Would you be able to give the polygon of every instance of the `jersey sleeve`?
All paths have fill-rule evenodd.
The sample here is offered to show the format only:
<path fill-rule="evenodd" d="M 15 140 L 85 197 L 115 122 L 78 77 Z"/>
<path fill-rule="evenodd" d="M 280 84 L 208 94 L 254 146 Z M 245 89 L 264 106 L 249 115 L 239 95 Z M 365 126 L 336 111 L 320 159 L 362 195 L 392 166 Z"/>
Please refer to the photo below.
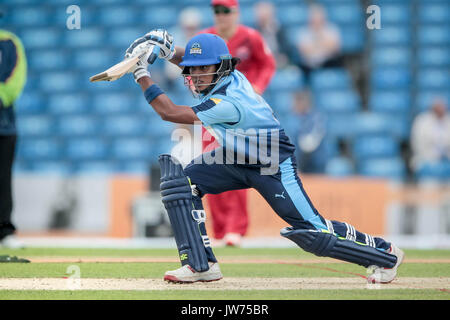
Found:
<path fill-rule="evenodd" d="M 25 52 L 21 41 L 14 34 L 1 30 L 0 31 L 0 100 L 4 107 L 10 107 L 20 95 L 24 87 L 26 81 L 27 67 Z"/>
<path fill-rule="evenodd" d="M 215 98 L 211 98 L 192 108 L 195 113 L 202 123 L 206 126 L 219 123 L 232 124 L 236 124 L 240 119 L 240 113 L 238 109 L 230 102 Z"/>
<path fill-rule="evenodd" d="M 257 76 L 253 77 L 252 85 L 261 93 L 265 91 L 271 80 L 276 70 L 276 64 L 275 59 L 271 51 L 265 42 L 262 36 L 255 30 L 251 34 L 252 51 L 252 55 L 255 63 L 258 67 L 256 70 Z"/>

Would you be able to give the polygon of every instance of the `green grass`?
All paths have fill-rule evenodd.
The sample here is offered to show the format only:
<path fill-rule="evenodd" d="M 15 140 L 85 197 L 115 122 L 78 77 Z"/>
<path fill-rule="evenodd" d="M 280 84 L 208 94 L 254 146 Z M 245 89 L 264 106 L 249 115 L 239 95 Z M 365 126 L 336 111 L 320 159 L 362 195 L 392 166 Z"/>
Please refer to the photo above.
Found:
<path fill-rule="evenodd" d="M 161 278 L 165 271 L 175 269 L 179 267 L 179 263 L 164 263 L 157 262 L 153 263 L 39 263 L 21 264 L 11 263 L 0 264 L 0 278 L 35 278 L 54 277 L 58 278 L 67 276 L 66 272 L 69 266 L 76 265 L 80 268 L 81 276 L 85 278 Z M 350 264 L 304 264 L 300 265 L 280 264 L 251 264 L 239 263 L 241 264 L 221 263 L 221 269 L 225 276 L 234 277 L 290 277 L 295 278 L 300 277 L 304 278 L 313 277 L 355 277 L 350 273 L 360 274 L 365 275 L 366 271 L 364 268 Z M 402 266 L 399 270 L 399 276 L 404 277 L 450 277 L 450 264 L 427 264 L 409 263 Z"/>
<path fill-rule="evenodd" d="M 74 248 L 26 248 L 24 249 L 0 249 L 0 255 L 14 255 L 22 257 L 167 257 L 172 258 L 177 256 L 176 249 L 167 248 L 159 249 L 96 249 Z M 217 257 L 249 258 L 268 259 L 306 259 L 315 258 L 315 256 L 294 247 L 292 248 L 216 248 L 214 250 Z M 405 250 L 406 258 L 417 259 L 450 259 L 450 250 L 438 249 L 440 250 Z"/>
<path fill-rule="evenodd" d="M 79 291 L 30 291 L 8 290 L 0 290 L 0 300 L 25 300 L 29 299 L 38 300 L 148 300 L 295 300 L 299 299 L 304 300 L 449 300 L 449 294 L 438 290 L 429 290 L 407 289 L 402 290 L 391 289 L 387 290 L 365 290 L 363 295 L 361 290 L 268 290 L 270 291 L 257 290 L 235 291 L 231 290 L 227 291 L 225 296 L 223 291 L 215 291 L 211 290 L 205 291 L 194 290 L 140 291 L 106 291 L 101 290 Z"/>
<path fill-rule="evenodd" d="M 369 290 L 364 290 L 213 290 L 203 291 L 199 290 L 119 291 L 100 290 L 96 291 L 41 291 L 0 290 L 0 300 L 33 299 L 48 299 L 52 300 L 69 299 L 85 299 L 90 300 L 113 299 L 188 300 L 194 299 L 205 300 L 227 300 L 231 299 L 246 300 L 282 300 L 289 299 L 316 300 L 321 299 L 332 300 L 336 299 L 353 300 L 360 299 L 381 300 L 427 299 L 450 300 L 450 292 L 436 289 L 427 290 L 423 289 L 389 289 Z M 225 277 L 284 277 L 300 278 L 323 277 L 355 277 L 355 274 L 366 275 L 366 270 L 359 266 L 346 263 L 301 263 L 302 259 L 317 258 L 296 248 L 270 249 L 258 249 L 216 248 L 215 252 L 218 259 L 270 259 L 281 263 L 221 263 L 221 268 Z M 60 278 L 68 276 L 67 268 L 72 265 L 79 266 L 82 278 L 152 278 L 161 279 L 165 271 L 179 267 L 179 263 L 154 262 L 156 263 L 139 262 L 132 263 L 0 263 L 0 278 Z M 53 257 L 142 257 L 177 258 L 176 249 L 87 249 L 29 248 L 20 250 L 0 250 L 0 255 L 10 254 L 24 258 Z M 399 270 L 399 277 L 450 277 L 450 263 L 405 263 Z M 406 250 L 406 257 L 410 259 L 450 259 L 450 250 Z"/>
<path fill-rule="evenodd" d="M 170 257 L 176 255 L 176 249 L 97 249 L 75 248 L 26 248 L 24 249 L 0 249 L 0 255 L 14 255 L 22 257 L 95 257 L 148 257 L 152 256 L 165 257 Z"/>

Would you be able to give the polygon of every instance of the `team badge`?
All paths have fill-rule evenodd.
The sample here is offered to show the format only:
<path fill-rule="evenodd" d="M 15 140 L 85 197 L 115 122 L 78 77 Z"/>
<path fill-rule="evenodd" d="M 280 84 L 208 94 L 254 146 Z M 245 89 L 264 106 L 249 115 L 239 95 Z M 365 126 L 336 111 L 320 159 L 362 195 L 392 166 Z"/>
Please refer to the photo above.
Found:
<path fill-rule="evenodd" d="M 202 54 L 202 50 L 200 44 L 198 42 L 194 42 L 196 43 L 193 43 L 190 49 L 190 54 Z"/>

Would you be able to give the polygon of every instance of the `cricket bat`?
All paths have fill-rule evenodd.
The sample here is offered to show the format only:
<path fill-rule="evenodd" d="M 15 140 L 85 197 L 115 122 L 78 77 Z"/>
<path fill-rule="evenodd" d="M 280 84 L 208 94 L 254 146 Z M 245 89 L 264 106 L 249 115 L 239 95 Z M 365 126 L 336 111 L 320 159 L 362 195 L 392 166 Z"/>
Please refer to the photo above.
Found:
<path fill-rule="evenodd" d="M 143 55 L 130 58 L 126 59 L 121 62 L 116 64 L 108 69 L 89 78 L 90 82 L 107 81 L 114 81 L 120 78 L 128 72 L 139 60 L 145 53 L 141 54 Z"/>
<path fill-rule="evenodd" d="M 121 62 L 102 72 L 89 78 L 90 82 L 107 81 L 114 81 L 120 78 L 128 72 L 147 52 L 143 52 L 142 54 L 135 57 L 126 59 Z M 152 52 L 147 60 L 149 64 L 153 64 L 153 63 L 159 55 L 160 49 L 158 46 L 153 46 L 151 49 Z"/>

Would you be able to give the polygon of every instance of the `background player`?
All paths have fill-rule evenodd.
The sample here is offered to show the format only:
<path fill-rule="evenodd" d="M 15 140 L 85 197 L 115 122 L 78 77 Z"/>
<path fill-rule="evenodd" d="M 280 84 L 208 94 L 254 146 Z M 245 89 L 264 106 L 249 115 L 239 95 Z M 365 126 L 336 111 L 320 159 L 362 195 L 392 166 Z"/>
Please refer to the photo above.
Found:
<path fill-rule="evenodd" d="M 273 56 L 260 33 L 256 30 L 239 23 L 239 5 L 238 0 L 212 0 L 211 4 L 214 14 L 214 26 L 206 29 L 201 32 L 219 35 L 226 43 L 231 54 L 242 61 L 235 68 L 244 74 L 258 94 L 263 94 L 276 70 L 276 63 Z M 247 207 L 247 190 L 243 189 L 206 196 L 211 214 L 214 237 L 218 239 L 224 239 L 226 245 L 235 246 L 240 244 L 242 236 L 246 233 L 249 221 Z M 214 138 L 203 127 L 202 132 L 203 151 L 208 152 L 219 146 Z"/>
<path fill-rule="evenodd" d="M 17 135 L 15 119 L 14 103 L 21 93 L 26 82 L 27 64 L 24 48 L 19 38 L 12 33 L 5 30 L 0 30 L 0 169 L 0 247 L 17 248 L 23 247 L 22 243 L 14 237 L 16 227 L 13 225 L 11 217 L 13 208 L 12 183 L 12 168 L 15 154 Z"/>
<path fill-rule="evenodd" d="M 215 194 L 235 189 L 255 188 L 264 198 L 278 215 L 292 227 L 283 228 L 280 234 L 293 241 L 306 251 L 322 256 L 327 256 L 369 267 L 373 266 L 374 273 L 368 277 L 369 282 L 389 283 L 394 279 L 404 255 L 400 249 L 381 238 L 375 238 L 359 231 L 349 224 L 323 218 L 314 207 L 304 189 L 296 170 L 295 149 L 268 105 L 253 89 L 243 74 L 235 69 L 238 59 L 232 57 L 223 39 L 214 34 L 200 34 L 191 39 L 184 50 L 179 48 L 174 52 L 173 39 L 166 31 L 156 30 L 135 41 L 127 51 L 127 58 L 147 52 L 132 71 L 135 81 L 139 84 L 147 101 L 164 120 L 176 123 L 193 124 L 199 120 L 214 133 L 220 142 L 221 146 L 206 154 L 206 158 L 217 160 L 208 164 L 203 155 L 193 161 L 184 168 L 169 155 L 160 155 L 162 200 L 167 210 L 173 228 L 182 266 L 178 269 L 166 272 L 165 280 L 176 282 L 214 281 L 223 278 L 205 230 L 205 217 L 201 197 L 207 194 Z M 200 98 L 200 104 L 193 107 L 174 104 L 152 79 L 147 69 L 149 55 L 155 53 L 153 45 L 159 47 L 159 56 L 183 67 L 183 74 L 191 91 Z M 260 149 L 264 138 L 261 133 L 270 130 L 271 135 L 270 144 L 266 153 L 254 152 L 253 145 Z M 243 147 L 236 147 L 234 140 L 244 135 L 246 143 Z M 269 173 L 263 170 L 274 161 L 277 169 Z M 238 159 L 256 159 L 256 163 L 246 160 L 245 164 L 238 164 Z M 271 163 L 266 161 L 269 154 Z"/>

